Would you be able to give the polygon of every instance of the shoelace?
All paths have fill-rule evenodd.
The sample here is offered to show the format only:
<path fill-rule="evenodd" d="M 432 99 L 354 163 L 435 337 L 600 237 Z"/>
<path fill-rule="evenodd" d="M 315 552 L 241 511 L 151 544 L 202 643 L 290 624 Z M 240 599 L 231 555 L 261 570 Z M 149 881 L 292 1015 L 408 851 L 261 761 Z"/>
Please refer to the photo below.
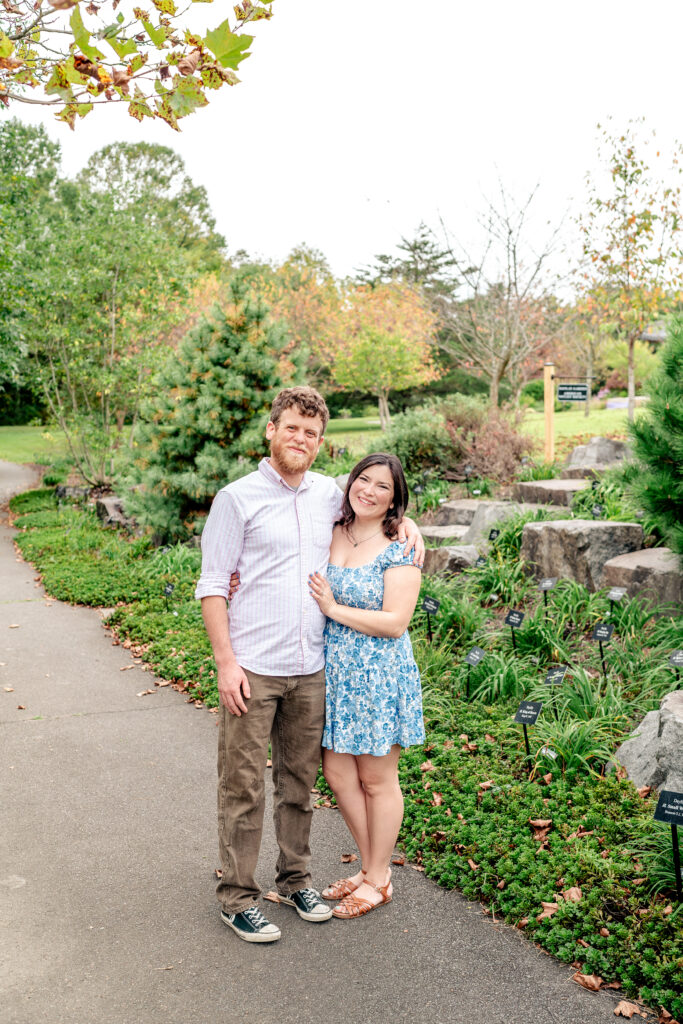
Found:
<path fill-rule="evenodd" d="M 254 928 L 259 929 L 268 924 L 267 920 L 258 908 L 254 906 L 248 908 L 242 912 L 244 916 Z"/>
<path fill-rule="evenodd" d="M 306 905 L 309 910 L 320 902 L 317 892 L 310 888 L 304 888 L 298 893 Z"/>

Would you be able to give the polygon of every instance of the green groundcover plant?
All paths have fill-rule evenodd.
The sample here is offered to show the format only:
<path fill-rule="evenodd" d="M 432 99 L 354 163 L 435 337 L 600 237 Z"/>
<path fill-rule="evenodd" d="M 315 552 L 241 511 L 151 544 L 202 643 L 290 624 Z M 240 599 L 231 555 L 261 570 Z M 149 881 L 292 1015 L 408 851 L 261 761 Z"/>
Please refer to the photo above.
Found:
<path fill-rule="evenodd" d="M 677 904 L 670 831 L 652 820 L 656 794 L 637 789 L 612 762 L 618 744 L 677 682 L 667 662 L 671 649 L 683 646 L 682 619 L 634 599 L 613 610 L 614 635 L 606 650 L 606 679 L 591 631 L 596 621 L 610 617 L 610 606 L 604 593 L 592 594 L 572 581 L 561 581 L 544 602 L 520 562 L 521 524 L 512 522 L 489 553 L 486 565 L 450 579 L 426 578 L 421 596 L 435 596 L 442 604 L 432 622 L 433 642 L 428 642 L 426 614 L 418 609 L 410 631 L 422 678 L 427 740 L 403 753 L 399 766 L 406 807 L 401 839 L 409 860 L 437 882 L 484 904 L 487 913 L 504 920 L 580 973 L 621 987 L 624 994 L 683 1019 L 683 909 Z M 121 643 L 150 665 L 159 686 L 169 683 L 212 710 L 218 706 L 214 662 L 193 591 L 201 563 L 198 549 L 180 544 L 152 550 L 147 539 L 131 537 L 102 526 L 89 507 L 57 502 L 49 487 L 11 500 L 20 550 L 38 569 L 49 593 L 73 602 L 110 608 L 107 624 Z M 544 712 L 528 731 L 530 754 L 526 753 L 522 728 L 512 720 L 520 699 L 542 700 Z M 512 602 L 526 613 L 514 649 L 504 617 Z M 560 661 L 568 670 L 558 686 L 546 683 L 546 672 Z M 475 643 L 486 653 L 479 665 L 469 670 L 464 657 Z M 323 776 L 319 776 L 320 802 L 333 802 Z M 505 593 L 493 599 L 493 585 Z"/>

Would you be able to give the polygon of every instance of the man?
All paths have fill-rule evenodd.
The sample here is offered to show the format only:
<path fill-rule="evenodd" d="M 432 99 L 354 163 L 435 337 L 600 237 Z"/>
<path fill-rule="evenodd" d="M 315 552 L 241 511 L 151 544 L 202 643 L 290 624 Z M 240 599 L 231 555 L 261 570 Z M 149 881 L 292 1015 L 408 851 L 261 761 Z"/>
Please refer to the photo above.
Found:
<path fill-rule="evenodd" d="M 271 744 L 275 833 L 279 847 L 276 884 L 281 901 L 294 907 L 301 918 L 314 923 L 330 919 L 332 910 L 311 886 L 309 837 L 312 812 L 310 792 L 318 772 L 325 703 L 323 640 L 324 617 L 307 589 L 308 574 L 326 569 L 334 521 L 339 517 L 342 495 L 332 478 L 308 472 L 322 443 L 329 415 L 324 399 L 310 387 L 292 387 L 277 394 L 266 429 L 271 458 L 261 460 L 258 470 L 222 489 L 216 497 L 202 535 L 202 570 L 196 591 L 216 662 L 219 694 L 218 819 L 222 876 L 217 888 L 222 920 L 245 942 L 272 942 L 280 938 L 280 930 L 266 919 L 257 906 L 260 891 L 254 878 L 260 845 L 265 801 L 264 770 L 269 739 Z M 240 586 L 226 613 L 232 571 L 240 572 Z M 418 541 L 416 560 L 424 556 L 419 533 L 411 532 Z"/>

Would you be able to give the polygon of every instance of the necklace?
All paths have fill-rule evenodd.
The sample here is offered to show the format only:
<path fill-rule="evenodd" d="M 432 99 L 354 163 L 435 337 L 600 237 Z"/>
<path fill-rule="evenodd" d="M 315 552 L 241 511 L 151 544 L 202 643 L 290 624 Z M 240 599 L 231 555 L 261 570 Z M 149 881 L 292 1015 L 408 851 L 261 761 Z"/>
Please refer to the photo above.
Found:
<path fill-rule="evenodd" d="M 355 548 L 366 541 L 375 537 L 382 533 L 383 533 L 383 529 L 381 529 L 372 534 L 367 537 L 357 541 L 355 540 L 351 531 L 349 527 L 347 527 L 347 534 L 354 548 Z"/>

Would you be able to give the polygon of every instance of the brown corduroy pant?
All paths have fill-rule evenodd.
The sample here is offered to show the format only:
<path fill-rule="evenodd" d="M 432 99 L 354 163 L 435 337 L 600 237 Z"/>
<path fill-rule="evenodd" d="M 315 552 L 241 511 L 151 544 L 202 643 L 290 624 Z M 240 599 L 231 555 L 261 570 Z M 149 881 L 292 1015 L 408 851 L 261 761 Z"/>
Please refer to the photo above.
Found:
<path fill-rule="evenodd" d="M 218 782 L 218 831 L 222 877 L 217 888 L 217 895 L 225 912 L 238 913 L 251 905 L 260 895 L 255 876 L 262 834 L 265 800 L 264 776 L 269 738 L 271 743 L 274 828 L 280 852 L 277 862 L 276 888 L 286 894 L 311 885 L 309 839 L 312 813 L 311 792 L 319 767 L 325 707 L 325 670 L 306 676 L 273 677 L 260 675 L 245 670 L 251 689 L 247 713 L 239 717 L 231 715 L 222 704 L 219 711 Z"/>

